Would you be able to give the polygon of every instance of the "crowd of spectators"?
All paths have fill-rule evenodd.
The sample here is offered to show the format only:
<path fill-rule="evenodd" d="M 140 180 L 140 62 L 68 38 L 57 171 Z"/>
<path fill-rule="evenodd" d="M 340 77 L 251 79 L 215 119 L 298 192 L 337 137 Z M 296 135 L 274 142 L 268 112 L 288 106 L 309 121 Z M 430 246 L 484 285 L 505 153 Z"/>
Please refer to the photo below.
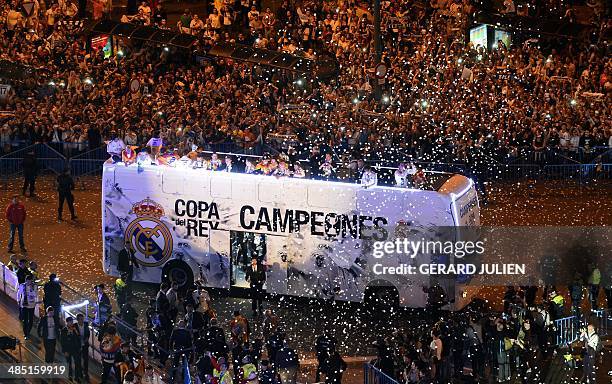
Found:
<path fill-rule="evenodd" d="M 126 308 L 131 308 L 131 297 L 126 290 L 131 284 L 128 279 L 119 285 L 123 287 L 119 293 L 115 284 L 117 302 L 122 302 L 120 314 L 108 318 L 101 324 L 99 335 L 103 360 L 103 382 L 107 382 L 112 370 L 119 383 L 126 383 L 126 377 L 136 377 L 128 383 L 141 382 L 147 361 L 155 361 L 160 365 L 167 382 L 183 382 L 181 378 L 186 374 L 185 364 L 191 367 L 191 374 L 201 383 L 246 383 L 250 382 L 279 383 L 295 383 L 298 375 L 299 361 L 297 352 L 290 346 L 284 329 L 279 326 L 279 320 L 270 309 L 250 321 L 236 309 L 228 323 L 220 323 L 213 308 L 210 296 L 201 284 L 186 290 L 180 289 L 176 283 L 162 283 L 156 297 L 150 301 L 149 306 L 145 311 L 146 322 L 143 333 L 146 337 L 137 345 L 136 328 L 136 319 L 127 314 Z M 252 322 L 259 322 L 256 333 L 252 327 Z M 336 352 L 333 358 L 339 358 Z"/>
<path fill-rule="evenodd" d="M 0 57 L 37 68 L 37 75 L 13 86 L 5 107 L 14 114 L 0 127 L 0 144 L 7 152 L 15 142 L 54 142 L 69 155 L 98 147 L 116 131 L 128 145 L 143 145 L 153 137 L 161 137 L 169 148 L 188 149 L 194 144 L 203 148 L 220 143 L 233 143 L 247 150 L 266 143 L 285 150 L 291 145 L 303 156 L 327 153 L 394 162 L 406 160 L 487 163 L 494 160 L 508 162 L 521 158 L 540 163 L 586 155 L 588 161 L 596 160 L 597 147 L 609 147 L 612 140 L 610 115 L 611 63 L 605 36 L 611 26 L 608 19 L 593 16 L 593 33 L 567 41 L 519 40 L 507 46 L 500 40 L 492 50 L 467 42 L 467 30 L 479 5 L 472 1 L 382 2 L 382 61 L 388 68 L 384 84 L 377 85 L 371 9 L 355 1 L 284 1 L 277 10 L 262 9 L 257 2 L 211 2 L 207 14 L 197 16 L 187 9 L 175 25 L 169 25 L 163 3 L 128 4 L 128 18 L 135 23 L 142 14 L 146 23 L 197 35 L 200 51 L 218 43 L 233 42 L 315 58 L 325 52 L 337 57 L 340 69 L 337 78 L 323 82 L 314 77 L 223 59 L 194 60 L 190 52 L 121 40 L 111 57 L 102 50 L 88 52 L 86 40 L 81 33 L 78 5 L 67 1 L 36 4 L 28 17 L 16 0 L 4 4 Z M 109 17 L 105 7 L 94 1 L 93 18 Z M 130 79 L 138 79 L 142 85 L 137 93 L 129 92 Z"/>
<path fill-rule="evenodd" d="M 563 295 L 553 287 L 544 290 L 541 300 L 537 297 L 540 290 L 534 286 L 519 287 L 509 286 L 504 297 L 504 311 L 497 313 L 484 313 L 477 311 L 469 311 L 442 316 L 436 321 L 425 322 L 409 329 L 397 330 L 387 337 L 380 337 L 374 344 L 377 354 L 374 366 L 401 383 L 443 383 L 512 382 L 531 383 L 548 381 L 554 372 L 563 372 L 561 380 L 567 380 L 574 374 L 573 369 L 582 368 L 580 382 L 596 383 L 595 373 L 602 360 L 602 342 L 598 325 L 604 323 L 591 312 L 599 308 L 597 300 L 584 309 L 585 289 L 595 286 L 590 278 L 590 284 L 570 285 L 569 289 L 578 293 L 571 296 L 572 307 L 578 307 L 574 326 L 581 328 L 576 340 L 564 339 L 565 328 L 554 321 L 568 316 Z M 608 308 L 612 305 L 608 296 Z M 599 295 L 599 283 L 596 291 Z"/>
<path fill-rule="evenodd" d="M 111 302 L 102 285 L 96 285 L 95 318 L 91 322 L 80 313 L 75 318 L 61 312 L 62 287 L 54 273 L 45 284 L 39 279 L 37 262 L 17 258 L 14 254 L 6 266 L 17 275 L 17 296 L 25 339 L 30 338 L 38 286 L 43 286 L 45 311 L 38 323 L 39 337 L 43 338 L 47 363 L 57 362 L 56 341 L 65 356 L 71 377 L 78 381 L 88 377 L 88 351 L 91 346 L 90 323 L 96 328 L 102 362 L 102 382 L 107 384 L 112 376 L 121 384 L 146 383 L 181 382 L 188 365 L 196 383 L 295 383 L 300 371 L 300 359 L 287 334 L 296 331 L 284 328 L 282 320 L 269 308 L 250 319 L 236 310 L 228 321 L 221 322 L 209 294 L 200 282 L 186 289 L 180 289 L 176 283 L 164 282 L 144 313 L 141 323 L 133 307 L 132 284 L 128 274 L 124 274 L 114 283 L 115 297 L 119 311 L 112 315 Z M 601 364 L 603 343 L 599 326 L 606 323 L 601 305 L 612 310 L 612 288 L 607 268 L 603 273 L 593 264 L 589 264 L 584 280 L 578 272 L 565 291 L 562 287 L 508 286 L 503 298 L 503 311 L 493 312 L 475 303 L 463 311 L 452 313 L 439 310 L 445 301 L 429 295 L 427 315 L 411 318 L 408 326 L 391 327 L 392 331 L 380 333 L 371 347 L 376 357 L 372 365 L 398 382 L 410 384 L 497 382 L 506 382 L 514 378 L 524 383 L 541 382 L 552 371 L 559 370 L 568 374 L 581 367 L 582 382 L 595 383 L 596 367 Z M 339 352 L 348 343 L 327 329 L 316 337 L 313 348 L 317 362 L 316 382 L 339 384 L 348 367 Z M 576 340 L 568 332 L 569 322 L 557 323 L 558 319 L 569 319 L 580 331 Z M 46 330 L 50 321 L 55 333 Z"/>

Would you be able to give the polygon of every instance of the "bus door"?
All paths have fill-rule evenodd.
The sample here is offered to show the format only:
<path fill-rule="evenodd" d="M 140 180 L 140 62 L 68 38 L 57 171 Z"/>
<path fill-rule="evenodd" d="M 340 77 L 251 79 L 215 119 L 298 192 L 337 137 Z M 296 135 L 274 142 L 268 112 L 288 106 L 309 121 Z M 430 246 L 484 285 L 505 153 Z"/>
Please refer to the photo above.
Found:
<path fill-rule="evenodd" d="M 199 277 L 205 282 L 206 286 L 226 289 L 230 287 L 230 281 L 229 232 L 225 231 L 209 231 L 209 237 L 205 238 L 196 238 L 191 241 L 192 247 L 191 253 L 192 258 L 196 260 L 200 266 Z"/>
<path fill-rule="evenodd" d="M 287 294 L 287 259 L 288 255 L 287 244 L 287 237 L 283 236 L 268 235 L 266 239 L 267 250 L 266 275 L 266 291 L 270 293 L 281 294 Z"/>
<path fill-rule="evenodd" d="M 246 279 L 246 273 L 250 265 L 253 258 L 256 258 L 261 265 L 266 265 L 267 246 L 266 235 L 252 232 L 234 231 L 230 231 L 230 283 L 231 287 L 244 288 L 249 288 L 249 283 Z"/>

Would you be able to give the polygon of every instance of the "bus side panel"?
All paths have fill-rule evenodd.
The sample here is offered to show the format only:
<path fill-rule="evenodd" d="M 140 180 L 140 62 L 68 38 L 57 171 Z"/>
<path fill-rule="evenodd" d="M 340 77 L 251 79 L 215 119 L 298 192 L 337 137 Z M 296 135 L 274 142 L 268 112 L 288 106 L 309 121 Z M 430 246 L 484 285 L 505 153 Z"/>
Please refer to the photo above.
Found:
<path fill-rule="evenodd" d="M 175 203 L 177 199 L 210 200 L 199 188 L 209 179 L 203 174 L 198 178 L 189 179 L 189 175 L 182 170 L 150 168 L 120 167 L 105 166 L 105 176 L 114 173 L 114 180 L 105 179 L 103 197 L 105 253 L 105 272 L 112 275 L 117 275 L 118 254 L 127 243 L 131 244 L 139 268 L 134 268 L 133 279 L 137 281 L 158 283 L 161 279 L 163 266 L 171 260 L 180 259 L 190 267 L 196 279 L 203 277 L 211 287 L 229 287 L 227 252 L 229 247 L 229 233 L 224 231 L 219 233 L 214 245 L 210 244 L 210 232 L 189 233 L 184 226 L 176 225 L 177 215 L 175 211 Z M 136 211 L 145 201 L 162 207 L 162 214 L 144 214 Z M 153 251 L 148 254 L 143 253 L 148 248 Z"/>
<path fill-rule="evenodd" d="M 111 256 L 113 253 L 111 248 L 113 241 L 112 233 L 107 228 L 107 223 L 111 223 L 113 219 L 110 212 L 106 207 L 106 193 L 113 188 L 114 182 L 114 172 L 113 168 L 107 166 L 103 166 L 102 185 L 102 193 L 101 200 L 102 210 L 101 208 L 102 216 L 102 242 L 103 246 L 102 255 L 102 263 L 103 271 L 107 274 L 111 274 L 111 270 L 110 268 L 112 264 L 110 260 Z"/>
<path fill-rule="evenodd" d="M 447 197 L 432 191 L 412 190 L 380 189 L 375 192 L 367 190 L 362 190 L 357 193 L 357 208 L 361 213 L 375 217 L 385 217 L 388 221 L 384 227 L 385 241 L 395 242 L 396 239 L 403 239 L 407 236 L 414 238 L 434 239 L 437 234 L 435 227 L 453 225 L 453 218 L 449 206 Z M 420 274 L 409 275 L 401 274 L 380 273 L 387 267 L 393 268 L 403 265 L 411 265 L 416 266 L 433 262 L 423 254 L 414 259 L 404 253 L 398 253 L 386 254 L 378 259 L 373 256 L 373 242 L 380 239 L 365 240 L 361 241 L 363 249 L 368 251 L 362 254 L 362 264 L 366 273 L 364 280 L 364 286 L 393 285 L 398 291 L 401 305 L 405 307 L 421 308 L 426 306 L 427 295 L 424 289 L 433 284 L 429 276 Z"/>

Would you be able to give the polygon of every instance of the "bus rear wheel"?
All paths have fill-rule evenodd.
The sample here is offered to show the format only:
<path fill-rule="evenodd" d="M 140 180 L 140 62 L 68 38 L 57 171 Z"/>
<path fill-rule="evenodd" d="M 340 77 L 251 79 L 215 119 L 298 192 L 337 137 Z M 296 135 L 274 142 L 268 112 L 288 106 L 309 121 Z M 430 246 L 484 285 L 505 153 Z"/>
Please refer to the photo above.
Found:
<path fill-rule="evenodd" d="M 173 260 L 166 264 L 163 269 L 162 274 L 162 281 L 174 282 L 178 284 L 181 289 L 190 287 L 193 285 L 194 281 L 193 271 L 192 270 L 187 263 L 179 260 Z"/>

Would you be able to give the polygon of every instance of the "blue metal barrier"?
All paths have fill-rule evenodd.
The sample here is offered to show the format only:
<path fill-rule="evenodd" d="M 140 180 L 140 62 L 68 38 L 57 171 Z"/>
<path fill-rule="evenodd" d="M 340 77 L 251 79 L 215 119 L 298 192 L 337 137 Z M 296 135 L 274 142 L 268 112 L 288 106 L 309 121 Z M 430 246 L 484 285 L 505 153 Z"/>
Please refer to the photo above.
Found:
<path fill-rule="evenodd" d="M 487 179 L 491 181 L 511 181 L 521 179 L 537 179 L 542 175 L 542 170 L 539 165 L 531 164 L 499 164 L 492 167 L 487 170 Z"/>
<path fill-rule="evenodd" d="M 575 316 L 567 317 L 555 320 L 555 345 L 559 346 L 564 345 L 571 344 L 579 338 L 580 334 L 580 320 Z"/>
<path fill-rule="evenodd" d="M 84 159 L 71 159 L 69 162 L 69 166 L 71 174 L 75 177 L 80 177 L 87 176 L 98 175 L 102 173 L 102 166 L 106 160 Z"/>
<path fill-rule="evenodd" d="M 105 160 L 109 158 L 105 145 L 79 154 L 71 157 L 71 160 Z"/>
<path fill-rule="evenodd" d="M 576 316 L 569 316 L 554 321 L 555 331 L 554 336 L 555 346 L 561 346 L 573 343 L 580 338 L 582 328 L 586 327 L 585 319 L 580 318 Z M 590 320 L 594 325 L 599 336 L 604 336 L 612 333 L 612 315 L 609 310 L 596 310 L 591 313 Z"/>
<path fill-rule="evenodd" d="M 553 180 L 573 180 L 581 182 L 588 180 L 599 179 L 605 179 L 607 180 L 612 179 L 612 164 L 570 164 L 566 165 L 548 165 L 544 166 L 543 171 L 546 179 Z"/>
<path fill-rule="evenodd" d="M 22 170 L 22 166 L 23 158 L 29 153 L 34 153 L 39 167 L 39 171 L 50 170 L 57 174 L 61 173 L 67 165 L 65 157 L 58 151 L 47 144 L 42 144 L 38 143 L 21 149 L 0 157 L 0 175 L 4 178 L 8 178 L 12 176 L 17 176 Z"/>
<path fill-rule="evenodd" d="M 367 362 L 364 366 L 364 384 L 400 384 L 396 380 L 387 375 L 377 368 Z"/>
<path fill-rule="evenodd" d="M 601 336 L 605 336 L 612 335 L 612 312 L 610 309 L 603 310 L 596 310 L 592 312 L 595 316 L 597 333 Z"/>
<path fill-rule="evenodd" d="M 23 158 L 0 158 L 0 176 L 7 178 L 18 176 L 22 171 L 22 166 Z M 36 158 L 39 166 L 39 172 L 47 170 L 57 174 L 61 173 L 67 165 L 66 159 L 62 158 Z"/>

